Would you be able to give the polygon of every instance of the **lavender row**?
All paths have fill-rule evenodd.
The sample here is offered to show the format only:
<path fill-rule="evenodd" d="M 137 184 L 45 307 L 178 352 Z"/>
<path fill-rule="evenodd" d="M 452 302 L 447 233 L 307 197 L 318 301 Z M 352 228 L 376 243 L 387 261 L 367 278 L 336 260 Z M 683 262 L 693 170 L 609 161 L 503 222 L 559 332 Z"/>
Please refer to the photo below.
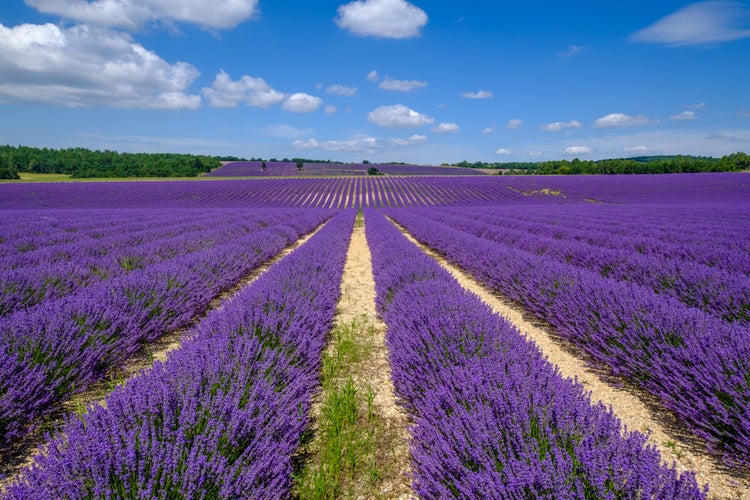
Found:
<path fill-rule="evenodd" d="M 244 214 L 238 211 L 198 210 L 168 210 L 156 212 L 142 209 L 126 210 L 119 209 L 98 211 L 84 210 L 19 210 L 0 213 L 0 225 L 5 241 L 0 247 L 0 257 L 8 260 L 8 268 L 31 267 L 40 263 L 53 263 L 71 258 L 71 253 L 82 247 L 95 255 L 121 247 L 134 248 L 153 239 L 155 234 L 162 238 L 179 237 L 191 232 L 204 230 L 214 226 L 217 218 L 240 221 Z M 61 218 L 76 219 L 77 224 L 59 224 Z"/>
<path fill-rule="evenodd" d="M 170 211 L 176 221 L 172 227 L 156 227 L 149 230 L 150 214 L 139 211 L 132 214 L 139 217 L 139 230 L 134 235 L 118 224 L 108 224 L 102 219 L 102 238 L 45 248 L 44 252 L 36 252 L 30 257 L 25 254 L 7 257 L 8 268 L 0 271 L 0 316 L 51 299 L 63 296 L 84 287 L 125 274 L 135 269 L 146 269 L 152 265 L 231 241 L 267 226 L 280 223 L 301 214 L 276 210 L 251 213 L 237 211 L 228 218 L 215 213 L 211 225 L 189 223 L 193 211 Z M 30 258 L 37 261 L 36 265 L 22 266 L 16 265 Z M 215 224 L 221 218 L 222 224 Z"/>
<path fill-rule="evenodd" d="M 20 311 L 0 319 L 0 453 L 43 416 L 54 411 L 60 401 L 98 380 L 108 368 L 118 364 L 138 350 L 142 344 L 170 330 L 184 326 L 207 307 L 211 299 L 238 282 L 242 277 L 331 216 L 333 212 L 317 210 L 296 218 L 288 223 L 250 234 L 237 240 L 125 275 L 82 290 L 78 293 Z"/>
<path fill-rule="evenodd" d="M 372 253 L 379 309 L 388 327 L 387 339 L 395 389 L 414 420 L 412 451 L 415 468 L 415 490 L 422 498 L 704 498 L 691 472 L 678 476 L 673 469 L 660 465 L 660 457 L 640 433 L 625 433 L 618 419 L 601 404 L 592 406 L 581 386 L 563 378 L 530 342 L 471 293 L 463 290 L 449 274 L 403 237 L 380 213 L 367 211 L 365 228 Z"/>
<path fill-rule="evenodd" d="M 69 419 L 62 432 L 8 490 L 8 499 L 45 498 L 288 498 L 291 490 L 292 460 L 308 422 L 311 396 L 318 383 L 321 352 L 335 312 L 347 246 L 354 219 L 354 210 L 338 214 L 304 245 L 268 270 L 263 276 L 228 302 L 222 310 L 213 312 L 195 327 L 190 338 L 162 364 L 116 389 L 106 400 L 106 407 L 98 406 L 82 417 Z"/>
<path fill-rule="evenodd" d="M 728 462 L 749 465 L 750 459 L 746 452 L 750 444 L 750 347 L 746 339 L 746 328 L 724 322 L 699 310 L 687 307 L 672 297 L 664 296 L 637 285 L 604 278 L 599 274 L 511 248 L 461 232 L 404 210 L 393 210 L 389 214 L 422 242 L 436 249 L 450 260 L 473 274 L 488 286 L 522 305 L 533 314 L 549 322 L 563 336 L 574 343 L 615 374 L 623 376 L 654 394 L 696 434 L 705 439 L 710 449 L 722 454 Z"/>
<path fill-rule="evenodd" d="M 624 250 L 645 255 L 693 261 L 711 267 L 715 267 L 735 273 L 750 275 L 750 256 L 746 250 L 747 241 L 741 236 L 750 234 L 750 221 L 747 217 L 748 205 L 735 203 L 731 204 L 717 203 L 711 205 L 685 204 L 678 207 L 681 224 L 677 227 L 674 223 L 676 215 L 674 206 L 640 206 L 636 205 L 609 207 L 582 205 L 570 205 L 561 210 L 543 206 L 511 208 L 505 207 L 501 209 L 490 207 L 481 211 L 458 208 L 450 212 L 492 225 L 501 225 L 508 229 L 515 229 L 540 236 L 584 242 L 594 246 Z M 656 224 L 648 224 L 642 221 L 647 214 L 661 213 L 663 219 Z M 703 214 L 711 216 L 711 221 L 697 221 L 695 216 Z M 635 221 L 635 225 L 622 226 L 621 221 L 626 218 Z M 597 214 L 601 220 L 597 223 L 588 222 Z M 655 229 L 661 229 L 661 235 L 654 235 Z"/>
<path fill-rule="evenodd" d="M 137 209 L 99 210 L 95 211 L 70 209 L 54 210 L 9 210 L 0 212 L 0 226 L 3 230 L 0 245 L 0 257 L 14 256 L 31 256 L 28 263 L 34 263 L 38 254 L 43 260 L 55 256 L 48 250 L 53 247 L 62 247 L 67 244 L 78 244 L 85 241 L 97 242 L 107 238 L 111 232 L 109 226 L 116 226 L 135 240 L 139 239 L 144 230 L 162 229 L 165 235 L 177 235 L 186 222 L 203 227 L 216 217 L 217 210 L 195 210 L 190 217 L 182 217 L 172 212 L 145 212 Z M 149 225 L 144 227 L 144 218 L 148 219 Z"/>
<path fill-rule="evenodd" d="M 599 247 L 574 240 L 532 235 L 525 231 L 505 228 L 501 225 L 484 223 L 468 216 L 455 216 L 444 211 L 424 213 L 431 219 L 452 228 L 484 239 L 560 262 L 590 270 L 610 279 L 635 283 L 652 289 L 657 293 L 672 296 L 689 306 L 699 308 L 728 322 L 738 322 L 746 326 L 750 323 L 750 279 L 744 273 L 736 274 L 720 268 L 714 268 L 683 259 L 641 254 L 625 248 Z M 585 230 L 585 221 L 581 221 L 581 230 Z"/>

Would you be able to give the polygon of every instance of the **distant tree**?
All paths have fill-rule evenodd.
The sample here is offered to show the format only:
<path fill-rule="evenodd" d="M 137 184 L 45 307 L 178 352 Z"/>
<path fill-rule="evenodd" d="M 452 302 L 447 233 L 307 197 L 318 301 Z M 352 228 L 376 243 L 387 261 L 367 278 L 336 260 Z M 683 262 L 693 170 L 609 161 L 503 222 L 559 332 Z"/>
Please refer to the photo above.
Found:
<path fill-rule="evenodd" d="M 370 161 L 368 160 L 364 160 L 363 159 L 362 164 L 370 164 Z"/>
<path fill-rule="evenodd" d="M 738 152 L 723 157 L 720 159 L 720 163 L 725 169 L 740 170 L 750 170 L 750 155 L 742 152 Z"/>
<path fill-rule="evenodd" d="M 265 172 L 266 170 L 266 162 L 264 161 L 262 161 L 261 166 L 261 171 Z"/>
<path fill-rule="evenodd" d="M 142 153 L 120 153 L 113 151 L 93 151 L 81 148 L 58 149 L 0 146 L 0 157 L 10 158 L 11 165 L 19 172 L 52 173 L 69 174 L 74 177 L 142 177 L 147 176 L 180 177 L 193 177 L 221 166 L 218 158 L 199 155 L 163 153 L 150 154 Z"/>
<path fill-rule="evenodd" d="M 0 179 L 20 179 L 18 172 L 13 163 L 9 155 L 5 154 L 0 154 Z"/>
<path fill-rule="evenodd" d="M 368 175 L 373 176 L 384 175 L 375 167 L 373 166 L 368 168 L 367 173 Z"/>
<path fill-rule="evenodd" d="M 298 171 L 302 171 L 304 165 L 302 161 L 298 161 L 297 160 L 296 165 Z"/>

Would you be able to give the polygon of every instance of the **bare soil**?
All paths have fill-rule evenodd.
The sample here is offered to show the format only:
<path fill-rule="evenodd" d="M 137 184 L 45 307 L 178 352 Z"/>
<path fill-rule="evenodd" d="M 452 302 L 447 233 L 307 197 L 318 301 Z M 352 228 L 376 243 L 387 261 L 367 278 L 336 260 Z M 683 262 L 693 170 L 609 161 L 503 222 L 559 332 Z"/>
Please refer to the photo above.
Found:
<path fill-rule="evenodd" d="M 341 297 L 337 306 L 336 325 L 348 325 L 354 322 L 371 327 L 372 334 L 366 359 L 350 368 L 350 374 L 358 388 L 371 387 L 374 391 L 373 410 L 382 428 L 378 430 L 379 450 L 377 460 L 382 475 L 376 484 L 375 490 L 360 489 L 353 492 L 355 498 L 394 498 L 405 499 L 412 498 L 409 444 L 410 440 L 408 416 L 397 403 L 392 383 L 388 351 L 385 342 L 386 326 L 377 315 L 375 303 L 375 286 L 372 269 L 371 254 L 365 237 L 363 221 L 361 215 L 357 218 L 349 246 L 341 286 Z M 313 420 L 320 413 L 321 395 L 317 395 L 312 410 Z M 317 426 L 313 423 L 313 432 Z"/>
<path fill-rule="evenodd" d="M 750 477 L 741 471 L 729 470 L 716 458 L 707 453 L 703 442 L 686 432 L 684 426 L 651 395 L 609 375 L 605 370 L 597 369 L 581 350 L 554 333 L 551 327 L 528 315 L 509 300 L 490 291 L 469 275 L 450 263 L 436 252 L 415 240 L 402 226 L 395 224 L 408 238 L 449 272 L 466 289 L 477 295 L 498 314 L 513 324 L 528 339 L 534 342 L 547 359 L 558 368 L 563 377 L 577 380 L 589 394 L 591 402 L 601 402 L 615 413 L 629 431 L 639 431 L 648 435 L 648 442 L 659 450 L 665 464 L 674 466 L 678 472 L 694 471 L 699 485 L 709 485 L 709 498 L 724 499 L 750 499 Z"/>

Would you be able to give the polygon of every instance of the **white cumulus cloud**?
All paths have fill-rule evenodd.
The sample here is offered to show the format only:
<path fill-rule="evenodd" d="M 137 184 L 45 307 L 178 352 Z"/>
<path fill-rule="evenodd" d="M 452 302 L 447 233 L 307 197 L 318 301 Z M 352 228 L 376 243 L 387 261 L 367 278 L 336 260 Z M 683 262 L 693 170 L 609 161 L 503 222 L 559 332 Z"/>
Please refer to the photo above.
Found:
<path fill-rule="evenodd" d="M 434 123 L 434 119 L 428 116 L 413 110 L 402 104 L 388 106 L 381 106 L 375 109 L 368 114 L 368 121 L 375 124 L 385 127 L 402 128 L 415 128 Z"/>
<path fill-rule="evenodd" d="M 501 148 L 496 150 L 496 154 L 506 156 L 511 154 L 511 151 L 505 148 Z"/>
<path fill-rule="evenodd" d="M 490 91 L 482 90 L 474 92 L 465 92 L 461 94 L 461 97 L 471 99 L 486 99 L 494 97 L 494 94 Z"/>
<path fill-rule="evenodd" d="M 123 28 L 129 30 L 137 30 L 149 23 L 159 22 L 166 23 L 181 22 L 193 24 L 210 29 L 225 29 L 232 28 L 256 15 L 258 0 L 236 0 L 213 2 L 201 0 L 26 0 L 26 4 L 44 13 L 51 14 L 97 26 Z"/>
<path fill-rule="evenodd" d="M 129 108 L 194 109 L 201 106 L 201 96 L 189 94 L 187 89 L 200 73 L 194 66 L 183 62 L 170 64 L 153 52 L 138 44 L 128 35 L 110 30 L 82 25 L 66 28 L 47 23 L 43 25 L 25 24 L 10 28 L 0 25 L 0 102 L 27 102 L 71 106 L 89 106 L 100 105 Z"/>
<path fill-rule="evenodd" d="M 679 121 L 687 121 L 696 119 L 696 115 L 694 111 L 687 110 L 675 115 L 671 115 L 669 118 L 672 120 Z"/>
<path fill-rule="evenodd" d="M 350 97 L 356 95 L 358 91 L 358 87 L 349 87 L 339 84 L 335 84 L 330 86 L 326 90 L 327 94 L 332 94 L 346 96 Z"/>
<path fill-rule="evenodd" d="M 441 133 L 456 133 L 460 131 L 460 128 L 458 124 L 451 122 L 444 122 L 439 124 L 431 129 L 432 132 Z"/>
<path fill-rule="evenodd" d="M 532 151 L 527 154 L 531 157 L 538 157 L 542 156 L 543 153 L 540 151 Z"/>
<path fill-rule="evenodd" d="M 649 123 L 649 119 L 643 115 L 638 115 L 632 116 L 620 113 L 612 113 L 597 119 L 594 124 L 594 127 L 600 128 L 624 127 L 645 125 Z"/>
<path fill-rule="evenodd" d="M 243 103 L 249 106 L 264 108 L 268 108 L 281 102 L 286 98 L 286 94 L 275 90 L 261 78 L 245 75 L 239 80 L 233 81 L 227 73 L 222 70 L 217 75 L 211 87 L 203 87 L 202 93 L 212 107 L 223 108 L 233 108 Z"/>
<path fill-rule="evenodd" d="M 367 76 L 367 80 L 373 83 L 377 83 L 380 79 L 380 77 L 377 71 L 373 70 L 369 72 Z"/>
<path fill-rule="evenodd" d="M 324 109 L 324 112 L 327 114 L 333 114 L 337 112 L 337 110 L 336 106 L 330 105 L 326 105 Z"/>
<path fill-rule="evenodd" d="M 423 10 L 404 0 L 359 0 L 341 6 L 337 9 L 338 17 L 334 20 L 338 26 L 360 36 L 369 36 L 381 38 L 403 39 L 420 36 L 422 28 L 427 24 L 428 16 Z"/>
<path fill-rule="evenodd" d="M 507 122 L 506 127 L 508 129 L 514 130 L 519 128 L 523 123 L 523 121 L 519 119 L 512 119 Z"/>
<path fill-rule="evenodd" d="M 569 122 L 555 122 L 540 126 L 540 130 L 552 132 L 557 132 L 562 131 L 568 129 L 577 129 L 581 127 L 581 125 L 577 120 L 573 120 Z"/>
<path fill-rule="evenodd" d="M 377 152 L 382 151 L 390 146 L 397 146 L 404 147 L 425 143 L 428 137 L 422 135 L 413 135 L 408 138 L 379 139 L 369 136 L 356 137 L 352 139 L 338 140 L 319 141 L 313 138 L 306 140 L 296 140 L 292 142 L 292 147 L 302 150 L 318 149 L 333 152 L 343 152 L 375 154 Z"/>
<path fill-rule="evenodd" d="M 631 35 L 630 39 L 637 42 L 660 44 L 676 46 L 710 44 L 730 41 L 750 37 L 750 29 L 748 29 L 748 19 L 750 19 L 750 10 L 739 1 L 707 1 L 690 4 L 647 27 Z"/>
<path fill-rule="evenodd" d="M 318 97 L 303 93 L 295 93 L 288 96 L 284 101 L 281 106 L 284 110 L 296 113 L 311 113 L 319 108 L 323 101 Z"/>
<path fill-rule="evenodd" d="M 387 77 L 379 84 L 379 88 L 390 91 L 408 92 L 414 89 L 427 87 L 428 83 L 424 81 L 408 80 L 399 80 Z"/>
<path fill-rule="evenodd" d="M 587 146 L 570 146 L 565 149 L 564 154 L 568 156 L 582 155 L 586 155 L 591 153 L 593 149 Z"/>
<path fill-rule="evenodd" d="M 624 152 L 629 156 L 638 156 L 646 154 L 649 150 L 646 146 L 640 146 L 626 147 L 624 148 Z"/>
<path fill-rule="evenodd" d="M 415 134 L 406 139 L 400 138 L 390 139 L 387 141 L 391 144 L 399 146 L 406 146 L 418 144 L 421 144 L 427 141 L 427 135 L 421 135 Z"/>
<path fill-rule="evenodd" d="M 318 149 L 335 152 L 353 152 L 374 154 L 379 149 L 379 145 L 377 139 L 372 137 L 364 137 L 350 140 L 339 140 L 321 141 L 311 138 L 306 141 L 299 140 L 293 141 L 292 146 L 298 149 L 306 150 L 313 149 Z"/>
<path fill-rule="evenodd" d="M 497 126 L 498 125 L 494 124 L 490 126 L 483 129 L 482 132 L 484 134 L 488 134 L 492 133 L 496 130 Z"/>

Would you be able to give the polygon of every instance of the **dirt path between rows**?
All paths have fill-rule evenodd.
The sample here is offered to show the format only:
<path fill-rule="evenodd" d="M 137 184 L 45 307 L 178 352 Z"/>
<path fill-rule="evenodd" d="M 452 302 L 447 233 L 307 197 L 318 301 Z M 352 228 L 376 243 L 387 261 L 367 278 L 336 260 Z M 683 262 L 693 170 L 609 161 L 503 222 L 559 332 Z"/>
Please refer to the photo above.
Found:
<path fill-rule="evenodd" d="M 349 325 L 355 323 L 368 326 L 370 338 L 367 357 L 363 362 L 351 367 L 351 375 L 357 387 L 370 387 L 374 390 L 373 409 L 382 428 L 378 430 L 381 448 L 378 461 L 383 476 L 377 483 L 377 491 L 358 493 L 357 497 L 372 498 L 393 498 L 406 499 L 414 497 L 411 486 L 408 420 L 406 413 L 397 403 L 391 378 L 389 355 L 385 342 L 387 327 L 377 315 L 375 300 L 376 294 L 370 251 L 365 235 L 363 216 L 359 214 L 355 223 L 348 250 L 341 285 L 341 297 L 337 306 L 336 325 Z"/>
<path fill-rule="evenodd" d="M 203 314 L 192 320 L 190 324 L 182 328 L 166 333 L 145 346 L 124 364 L 109 371 L 105 377 L 85 391 L 74 395 L 62 404 L 60 411 L 55 413 L 51 420 L 35 431 L 24 437 L 18 444 L 14 454 L 0 462 L 0 494 L 6 485 L 11 484 L 21 471 L 32 463 L 33 457 L 43 450 L 46 432 L 61 425 L 65 416 L 71 413 L 82 413 L 93 404 L 104 405 L 106 395 L 118 385 L 150 368 L 157 361 L 165 361 L 169 353 L 179 348 L 181 344 L 188 336 L 194 326 L 207 315 L 215 310 L 221 310 L 226 302 L 255 281 L 273 265 L 302 245 L 321 229 L 325 222 L 312 231 L 254 270 L 244 277 L 234 286 L 213 299 Z"/>
<path fill-rule="evenodd" d="M 678 472 L 693 470 L 700 485 L 709 484 L 709 497 L 719 499 L 750 499 L 750 479 L 734 476 L 720 463 L 701 449 L 702 444 L 690 441 L 674 418 L 666 413 L 651 396 L 628 386 L 617 387 L 623 383 L 618 380 L 607 381 L 607 375 L 594 369 L 581 359 L 586 357 L 576 347 L 558 336 L 551 333 L 547 327 L 525 313 L 508 300 L 494 294 L 469 275 L 450 263 L 436 252 L 417 241 L 401 226 L 394 222 L 404 235 L 448 271 L 466 289 L 477 295 L 497 313 L 515 325 L 524 336 L 534 342 L 549 361 L 558 367 L 561 375 L 566 378 L 577 379 L 590 394 L 592 401 L 599 401 L 612 410 L 629 430 L 635 430 L 648 434 L 650 444 L 657 448 L 666 464 L 674 464 Z"/>

